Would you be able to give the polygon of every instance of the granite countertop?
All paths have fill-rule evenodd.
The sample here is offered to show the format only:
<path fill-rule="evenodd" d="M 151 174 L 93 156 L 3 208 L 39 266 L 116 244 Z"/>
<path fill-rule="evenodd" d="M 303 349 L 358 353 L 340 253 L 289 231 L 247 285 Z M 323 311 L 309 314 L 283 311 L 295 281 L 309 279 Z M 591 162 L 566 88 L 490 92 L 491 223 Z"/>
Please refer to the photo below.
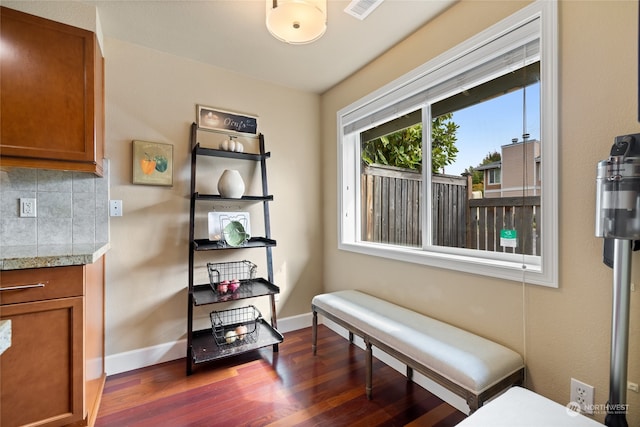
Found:
<path fill-rule="evenodd" d="M 12 270 L 34 268 L 66 266 L 92 264 L 105 254 L 110 248 L 110 243 L 94 243 L 96 244 L 76 245 L 44 246 L 27 246 L 23 247 L 19 250 L 6 251 L 1 249 L 2 253 L 0 257 L 0 270 Z"/>

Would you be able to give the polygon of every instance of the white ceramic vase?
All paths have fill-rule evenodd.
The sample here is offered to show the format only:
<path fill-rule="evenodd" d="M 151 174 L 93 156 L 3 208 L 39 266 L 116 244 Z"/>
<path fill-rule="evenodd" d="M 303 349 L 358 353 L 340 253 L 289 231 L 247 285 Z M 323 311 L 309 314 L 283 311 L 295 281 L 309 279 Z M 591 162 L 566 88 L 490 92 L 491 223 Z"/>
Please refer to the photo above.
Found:
<path fill-rule="evenodd" d="M 225 198 L 233 198 L 238 199 L 242 197 L 245 190 L 245 186 L 242 178 L 240 174 L 237 170 L 230 170 L 226 169 L 223 173 L 220 178 L 217 185 L 218 191 L 221 196 Z"/>

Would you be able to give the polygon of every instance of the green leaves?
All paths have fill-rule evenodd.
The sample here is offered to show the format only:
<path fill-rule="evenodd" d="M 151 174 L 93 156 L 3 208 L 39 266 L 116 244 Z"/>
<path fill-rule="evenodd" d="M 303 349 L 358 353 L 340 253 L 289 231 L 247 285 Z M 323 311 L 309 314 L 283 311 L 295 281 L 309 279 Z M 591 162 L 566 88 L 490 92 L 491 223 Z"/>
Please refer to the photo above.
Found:
<path fill-rule="evenodd" d="M 459 126 L 453 120 L 453 114 L 450 113 L 437 117 L 432 120 L 432 173 L 438 173 L 444 171 L 445 166 L 454 163 L 459 149 L 455 146 L 457 139 L 456 133 Z"/>
<path fill-rule="evenodd" d="M 362 149 L 361 158 L 367 164 L 379 164 L 398 167 L 413 170 L 422 170 L 422 133 L 423 129 L 422 122 L 412 126 L 364 143 Z M 446 166 L 454 162 L 458 151 L 455 145 L 457 139 L 456 132 L 459 126 L 452 121 L 453 114 L 449 113 L 432 120 L 432 172 L 437 173 Z"/>

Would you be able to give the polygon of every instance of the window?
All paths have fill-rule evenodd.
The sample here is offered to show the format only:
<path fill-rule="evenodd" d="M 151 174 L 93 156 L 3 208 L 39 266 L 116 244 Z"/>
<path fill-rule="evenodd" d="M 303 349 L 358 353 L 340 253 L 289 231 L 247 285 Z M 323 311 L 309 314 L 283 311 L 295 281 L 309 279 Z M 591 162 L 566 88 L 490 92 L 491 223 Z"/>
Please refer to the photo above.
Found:
<path fill-rule="evenodd" d="M 488 179 L 487 177 L 488 184 L 499 184 L 500 182 L 500 170 L 497 166 L 495 169 L 490 169 L 487 171 Z"/>
<path fill-rule="evenodd" d="M 527 7 L 477 36 L 357 102 L 338 112 L 339 160 L 340 164 L 339 249 L 549 286 L 557 286 L 557 72 L 555 68 L 557 52 L 557 6 L 552 2 L 539 1 Z"/>

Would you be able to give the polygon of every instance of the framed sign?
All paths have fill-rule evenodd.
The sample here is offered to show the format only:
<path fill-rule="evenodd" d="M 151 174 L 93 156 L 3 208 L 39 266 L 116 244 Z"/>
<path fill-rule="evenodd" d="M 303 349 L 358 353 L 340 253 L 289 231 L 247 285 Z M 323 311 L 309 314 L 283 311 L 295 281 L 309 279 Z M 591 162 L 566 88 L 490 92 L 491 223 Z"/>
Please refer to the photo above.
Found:
<path fill-rule="evenodd" d="M 168 186 L 173 186 L 173 145 L 169 144 L 133 140 L 133 159 L 132 163 L 133 175 L 133 184 Z"/>
<path fill-rule="evenodd" d="M 257 135 L 257 116 L 253 116 L 244 114 L 227 111 L 201 105 L 197 105 L 197 123 L 200 128 L 222 131 L 226 133 L 233 132 L 241 134 L 246 134 Z"/>

